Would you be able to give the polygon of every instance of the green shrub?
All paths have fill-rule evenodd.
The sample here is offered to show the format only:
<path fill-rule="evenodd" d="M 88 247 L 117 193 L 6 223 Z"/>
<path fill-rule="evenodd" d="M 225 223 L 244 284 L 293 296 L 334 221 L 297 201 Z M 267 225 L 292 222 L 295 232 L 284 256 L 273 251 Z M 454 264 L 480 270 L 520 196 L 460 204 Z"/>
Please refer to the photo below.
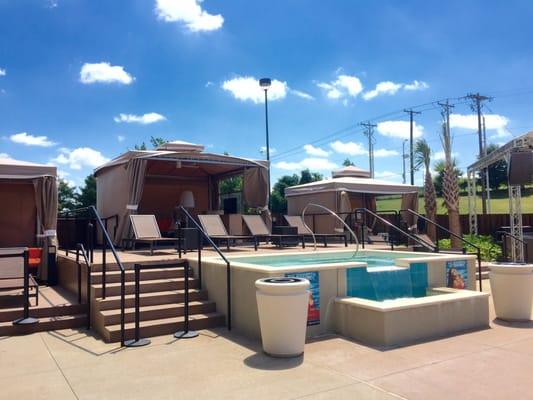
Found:
<path fill-rule="evenodd" d="M 494 242 L 492 236 L 488 235 L 469 235 L 463 235 L 463 238 L 468 241 L 480 248 L 481 258 L 484 261 L 494 261 L 502 254 L 502 250 L 500 245 Z M 440 239 L 439 242 L 439 248 L 444 250 L 451 248 L 451 243 L 450 239 Z M 469 245 L 465 245 L 467 253 L 475 253 L 476 249 Z"/>

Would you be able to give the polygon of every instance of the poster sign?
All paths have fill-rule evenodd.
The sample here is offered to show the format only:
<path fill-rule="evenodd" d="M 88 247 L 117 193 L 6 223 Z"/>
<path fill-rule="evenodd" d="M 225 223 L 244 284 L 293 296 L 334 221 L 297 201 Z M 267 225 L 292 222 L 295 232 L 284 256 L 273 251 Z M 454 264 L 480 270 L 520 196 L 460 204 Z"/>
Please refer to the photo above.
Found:
<path fill-rule="evenodd" d="M 466 260 L 457 260 L 455 261 L 450 261 L 446 262 L 446 281 L 447 287 L 451 288 L 460 289 L 466 289 L 468 286 L 468 266 Z"/>
<path fill-rule="evenodd" d="M 286 277 L 303 278 L 309 280 L 310 286 L 309 290 L 310 292 L 308 308 L 308 317 L 307 324 L 308 326 L 320 324 L 320 294 L 319 271 L 311 271 L 313 272 L 289 273 L 285 274 Z"/>

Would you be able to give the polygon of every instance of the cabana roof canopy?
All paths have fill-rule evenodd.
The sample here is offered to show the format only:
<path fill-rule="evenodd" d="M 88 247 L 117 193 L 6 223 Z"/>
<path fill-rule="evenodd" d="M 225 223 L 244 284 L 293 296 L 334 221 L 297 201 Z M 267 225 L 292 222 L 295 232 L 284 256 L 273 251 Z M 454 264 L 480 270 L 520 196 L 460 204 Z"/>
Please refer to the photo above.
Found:
<path fill-rule="evenodd" d="M 31 179 L 46 176 L 56 177 L 57 173 L 57 170 L 55 166 L 43 165 L 24 161 L 16 160 L 9 158 L 0 158 L 0 179 Z"/>
<path fill-rule="evenodd" d="M 418 191 L 418 187 L 410 185 L 403 184 L 367 178 L 353 177 L 340 177 L 327 180 L 318 181 L 290 187 L 285 189 L 285 196 L 288 197 L 308 194 L 312 193 L 335 192 L 343 191 L 357 193 L 364 193 L 380 195 L 413 193 Z"/>
<path fill-rule="evenodd" d="M 144 159 L 148 160 L 174 162 L 173 168 L 179 167 L 179 163 L 183 163 L 189 166 L 197 165 L 206 175 L 215 175 L 229 173 L 233 171 L 242 169 L 243 167 L 262 168 L 267 168 L 268 164 L 264 161 L 260 161 L 237 157 L 217 154 L 183 150 L 179 151 L 160 150 L 147 151 L 137 150 L 129 151 L 101 166 L 95 169 L 95 175 L 97 176 L 105 170 L 118 165 L 124 165 L 134 159 Z"/>

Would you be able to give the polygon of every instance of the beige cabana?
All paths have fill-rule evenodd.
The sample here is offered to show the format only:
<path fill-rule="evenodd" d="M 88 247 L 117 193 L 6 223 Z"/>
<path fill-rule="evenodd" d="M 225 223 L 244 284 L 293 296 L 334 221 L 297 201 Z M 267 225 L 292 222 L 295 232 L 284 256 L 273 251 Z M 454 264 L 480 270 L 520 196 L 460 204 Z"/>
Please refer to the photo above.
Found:
<path fill-rule="evenodd" d="M 57 167 L 38 164 L 6 158 L 0 158 L 0 247 L 43 247 L 43 255 L 38 273 L 40 279 L 47 280 L 48 274 L 47 262 L 48 246 L 54 244 L 56 239 L 57 210 L 58 204 L 57 179 Z"/>
<path fill-rule="evenodd" d="M 410 185 L 401 184 L 369 178 L 369 173 L 356 167 L 347 167 L 332 173 L 333 178 L 291 187 L 285 189 L 285 195 L 288 201 L 288 215 L 300 215 L 308 203 L 315 203 L 324 206 L 339 214 L 344 218 L 353 210 L 360 208 L 365 208 L 376 211 L 376 197 L 382 195 L 402 195 L 402 208 L 418 209 L 418 187 Z M 332 217 L 325 215 L 317 215 L 313 217 L 306 217 L 309 227 L 314 223 L 316 233 L 334 233 L 336 228 L 340 228 Z M 321 214 L 320 210 L 309 209 L 308 213 Z M 410 225 L 417 222 L 409 221 Z"/>
<path fill-rule="evenodd" d="M 128 215 L 133 213 L 142 214 L 154 214 L 161 225 L 173 219 L 175 210 L 185 196 L 189 204 L 189 208 L 193 215 L 216 213 L 221 209 L 219 190 L 219 182 L 230 177 L 243 176 L 243 186 L 241 195 L 242 203 L 251 208 L 265 208 L 268 203 L 268 171 L 266 162 L 225 155 L 206 153 L 203 146 L 184 142 L 170 142 L 153 151 L 129 151 L 96 169 L 95 173 L 97 185 L 97 207 L 102 218 L 118 215 L 118 227 L 114 243 L 122 244 L 122 239 L 130 236 Z"/>

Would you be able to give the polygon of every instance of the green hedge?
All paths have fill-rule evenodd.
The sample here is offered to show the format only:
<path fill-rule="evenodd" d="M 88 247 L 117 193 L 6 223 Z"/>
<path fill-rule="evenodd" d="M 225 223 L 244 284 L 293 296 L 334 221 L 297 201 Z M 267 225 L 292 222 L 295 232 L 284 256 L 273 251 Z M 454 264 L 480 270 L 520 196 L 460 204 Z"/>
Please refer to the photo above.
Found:
<path fill-rule="evenodd" d="M 472 235 L 463 235 L 464 239 L 479 247 L 481 252 L 481 259 L 484 261 L 495 261 L 502 254 L 502 250 L 500 245 L 494 242 L 492 236 L 488 235 Z M 443 250 L 451 248 L 451 243 L 450 239 L 440 239 L 439 242 L 439 248 L 443 249 Z M 477 250 L 471 246 L 466 245 L 466 249 L 468 253 L 473 253 Z"/>

